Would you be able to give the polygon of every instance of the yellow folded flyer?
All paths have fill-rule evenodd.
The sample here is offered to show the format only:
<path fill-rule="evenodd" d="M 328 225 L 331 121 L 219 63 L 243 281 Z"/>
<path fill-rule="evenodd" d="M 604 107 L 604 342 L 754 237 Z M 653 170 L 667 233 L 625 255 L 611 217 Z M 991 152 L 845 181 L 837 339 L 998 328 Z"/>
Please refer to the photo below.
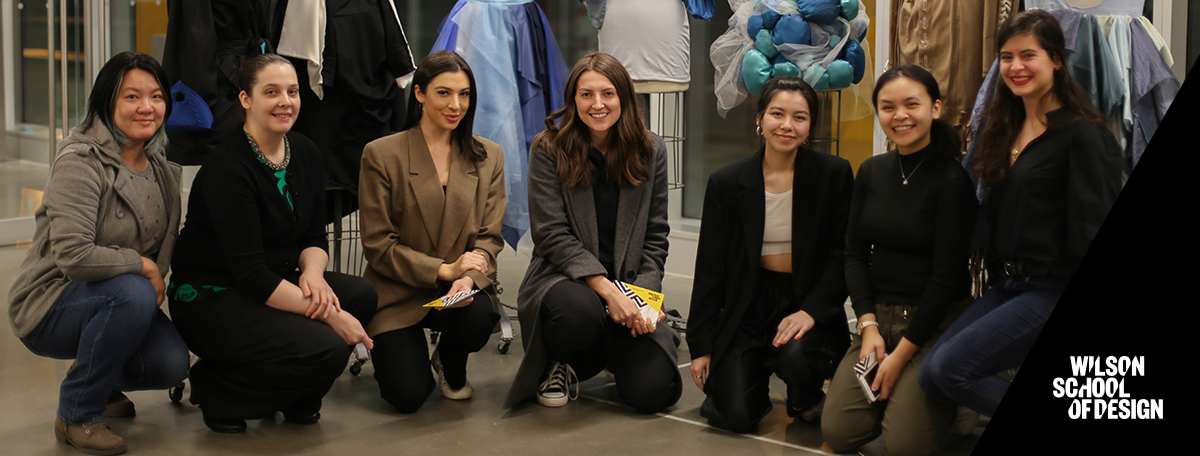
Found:
<path fill-rule="evenodd" d="M 470 290 L 464 290 L 454 294 L 455 295 L 447 295 L 434 300 L 424 305 L 424 307 L 450 307 L 460 303 L 480 291 L 481 290 L 475 289 Z"/>
<path fill-rule="evenodd" d="M 631 300 L 637 305 L 641 314 L 644 319 L 652 324 L 656 324 L 660 313 L 665 296 L 663 293 L 658 292 L 619 281 L 613 280 L 614 285 Z"/>

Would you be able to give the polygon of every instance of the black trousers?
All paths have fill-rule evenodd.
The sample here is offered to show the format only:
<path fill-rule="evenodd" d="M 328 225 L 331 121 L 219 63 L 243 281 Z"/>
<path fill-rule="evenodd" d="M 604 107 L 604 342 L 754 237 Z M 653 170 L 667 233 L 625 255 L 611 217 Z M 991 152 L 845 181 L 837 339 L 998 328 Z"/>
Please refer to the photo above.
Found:
<path fill-rule="evenodd" d="M 769 397 L 769 376 L 774 373 L 787 384 L 787 409 L 789 416 L 794 416 L 819 402 L 824 396 L 822 389 L 825 380 L 833 376 L 841 348 L 832 337 L 845 337 L 843 332 L 830 331 L 818 324 L 807 332 L 800 340 L 792 340 L 777 348 L 772 344 L 778 325 L 784 316 L 772 309 L 773 305 L 784 306 L 777 309 L 791 308 L 792 295 L 790 274 L 761 272 L 756 305 L 768 304 L 752 314 L 769 317 L 760 322 L 744 322 L 738 329 L 728 346 L 711 369 L 705 385 L 706 398 L 701 408 L 701 416 L 707 418 L 712 426 L 738 433 L 751 432 L 772 407 Z"/>
<path fill-rule="evenodd" d="M 373 337 L 372 361 L 382 397 L 402 413 L 412 413 L 419 409 L 438 384 L 431 373 L 430 355 L 424 329 L 428 328 L 440 332 L 437 348 L 448 384 L 459 389 L 466 381 L 466 367 L 468 355 L 479 351 L 486 345 L 499 318 L 492 301 L 486 293 L 481 292 L 473 295 L 473 301 L 465 307 L 431 311 L 416 325 L 383 333 Z"/>
<path fill-rule="evenodd" d="M 192 366 L 189 376 L 192 386 L 191 402 L 201 407 L 206 415 L 219 419 L 255 419 L 277 412 L 304 414 L 319 411 L 323 397 L 346 367 L 352 348 L 327 324 L 301 315 L 279 310 L 247 297 L 238 291 L 231 289 L 222 291 L 202 301 L 188 303 L 172 301 L 170 305 L 172 319 L 189 348 L 201 360 Z M 338 297 L 343 310 L 348 312 L 366 326 L 376 311 L 377 296 L 373 286 L 363 278 L 334 272 L 325 272 L 324 278 Z M 300 275 L 297 271 L 285 279 L 294 283 Z"/>
<path fill-rule="evenodd" d="M 614 375 L 617 389 L 622 399 L 643 413 L 656 413 L 676 403 L 681 396 L 682 386 L 678 369 L 658 344 L 648 336 L 632 337 L 629 329 L 619 325 L 608 316 L 600 297 L 585 284 L 569 280 L 563 280 L 554 285 L 544 297 L 540 311 L 541 329 L 548 359 L 554 361 L 568 363 L 582 382 L 606 369 Z"/>

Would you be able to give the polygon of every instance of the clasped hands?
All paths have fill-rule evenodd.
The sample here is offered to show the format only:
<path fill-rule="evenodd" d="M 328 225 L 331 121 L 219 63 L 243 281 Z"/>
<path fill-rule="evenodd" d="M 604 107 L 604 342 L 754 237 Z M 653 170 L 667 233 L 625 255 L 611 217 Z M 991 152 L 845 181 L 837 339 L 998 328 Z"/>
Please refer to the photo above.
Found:
<path fill-rule="evenodd" d="M 654 332 L 658 322 L 665 320 L 666 315 L 660 311 L 657 320 L 653 321 L 643 318 L 641 312 L 636 304 L 603 275 L 594 275 L 586 279 L 587 285 L 600 296 L 607 306 L 607 310 L 613 321 L 629 329 L 633 337 Z"/>
<path fill-rule="evenodd" d="M 452 281 L 450 288 L 446 295 L 450 296 L 462 291 L 468 291 L 474 288 L 475 282 L 471 277 L 463 275 L 468 271 L 475 270 L 486 276 L 488 272 L 488 264 L 486 256 L 482 253 L 475 251 L 469 251 L 463 253 L 455 262 L 442 264 L 438 271 L 438 280 Z M 437 307 L 441 310 L 466 306 L 473 302 L 473 296 L 451 306 Z"/>

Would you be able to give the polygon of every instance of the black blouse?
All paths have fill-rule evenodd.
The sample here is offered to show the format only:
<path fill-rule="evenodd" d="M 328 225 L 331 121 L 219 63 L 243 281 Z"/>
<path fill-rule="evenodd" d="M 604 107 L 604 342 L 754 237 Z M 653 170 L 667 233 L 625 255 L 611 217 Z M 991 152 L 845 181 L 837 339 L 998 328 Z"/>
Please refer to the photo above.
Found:
<path fill-rule="evenodd" d="M 970 292 L 969 255 L 968 250 L 977 214 L 977 200 L 969 176 L 959 163 L 932 145 L 905 157 L 894 151 L 868 159 L 861 166 L 855 181 L 847 230 L 846 280 L 853 307 L 857 315 L 876 312 L 875 305 L 880 303 L 917 306 L 904 338 L 919 346 L 923 345 L 937 328 L 950 303 L 967 298 Z M 909 181 L 906 186 L 902 178 L 902 168 Z"/>
<path fill-rule="evenodd" d="M 1028 144 L 1004 179 L 991 190 L 987 205 L 987 212 L 990 228 L 990 248 L 988 265 L 993 279 L 1003 277 L 996 269 L 1001 262 L 1019 262 L 1027 269 L 1043 269 L 1052 281 L 1056 287 L 1065 287 L 1082 259 L 1116 199 L 1123 185 L 1122 151 L 1110 131 L 1100 123 L 1086 120 L 1071 112 L 1060 109 L 1047 114 L 1048 130 Z"/>

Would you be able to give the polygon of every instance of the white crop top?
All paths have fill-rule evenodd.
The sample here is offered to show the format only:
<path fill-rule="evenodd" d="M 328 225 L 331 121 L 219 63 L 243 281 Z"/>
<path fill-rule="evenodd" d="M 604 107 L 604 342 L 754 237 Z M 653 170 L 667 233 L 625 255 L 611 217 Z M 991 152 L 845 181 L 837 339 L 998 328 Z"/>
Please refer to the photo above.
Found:
<path fill-rule="evenodd" d="M 765 192 L 765 213 L 762 252 L 762 256 L 792 253 L 792 225 L 793 191 L 789 190 L 783 193 L 775 193 Z"/>

